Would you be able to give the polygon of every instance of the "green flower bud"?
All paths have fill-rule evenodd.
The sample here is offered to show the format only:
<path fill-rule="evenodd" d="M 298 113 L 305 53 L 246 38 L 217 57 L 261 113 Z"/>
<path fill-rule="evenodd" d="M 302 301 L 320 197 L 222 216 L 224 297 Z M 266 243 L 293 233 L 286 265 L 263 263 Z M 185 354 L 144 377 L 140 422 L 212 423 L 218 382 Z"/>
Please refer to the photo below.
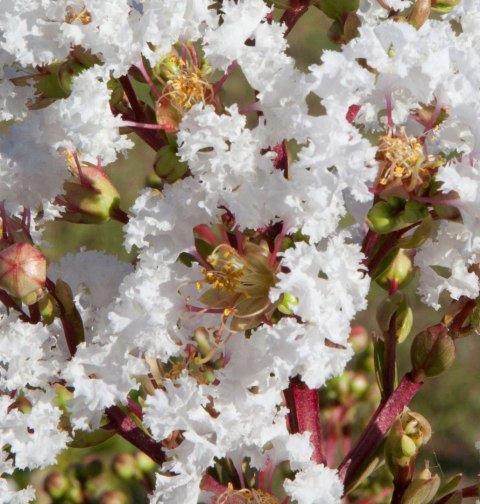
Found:
<path fill-rule="evenodd" d="M 455 6 L 459 4 L 461 0 L 432 0 L 432 10 L 442 13 L 448 13 L 452 11 Z"/>
<path fill-rule="evenodd" d="M 290 315 L 294 313 L 293 308 L 294 307 L 298 305 L 299 300 L 293 294 L 286 292 L 288 293 L 283 293 L 280 304 L 277 307 L 280 312 L 287 315 Z"/>
<path fill-rule="evenodd" d="M 22 299 L 25 304 L 30 305 L 35 303 L 45 295 L 43 289 L 46 283 L 46 273 L 47 265 L 45 256 L 31 245 L 28 243 L 16 243 L 0 251 L 0 288 L 5 290 L 9 294 L 14 297 Z"/>
<path fill-rule="evenodd" d="M 359 8 L 360 0 L 317 0 L 316 4 L 326 15 L 332 19 L 337 19 L 341 18 L 344 14 L 355 11 Z"/>
<path fill-rule="evenodd" d="M 45 324 L 50 325 L 55 319 L 55 317 L 59 315 L 59 309 L 57 304 L 54 298 L 51 294 L 49 294 L 42 297 L 39 301 L 39 308 L 42 319 Z"/>
<path fill-rule="evenodd" d="M 440 485 L 440 479 L 438 475 L 432 475 L 427 468 L 422 471 L 419 474 L 410 484 L 405 491 L 400 502 L 403 504 L 426 504 L 432 501 L 436 494 Z"/>
<path fill-rule="evenodd" d="M 414 370 L 422 373 L 428 377 L 439 375 L 453 364 L 455 357 L 455 344 L 446 327 L 442 324 L 439 324 L 419 333 L 415 338 L 411 347 L 411 359 Z"/>
<path fill-rule="evenodd" d="M 83 459 L 84 469 L 85 475 L 87 479 L 91 478 L 95 478 L 96 476 L 100 475 L 103 469 L 103 465 L 101 460 L 97 457 L 93 455 L 89 455 L 91 456 L 87 456 Z"/>
<path fill-rule="evenodd" d="M 407 338 L 411 331 L 413 324 L 413 311 L 410 306 L 406 306 L 404 310 L 398 312 L 396 319 L 396 335 L 398 343 L 402 343 Z"/>
<path fill-rule="evenodd" d="M 154 172 L 160 177 L 162 181 L 171 184 L 182 178 L 188 172 L 188 164 L 180 161 L 174 148 L 168 144 L 158 149 L 154 163 Z"/>
<path fill-rule="evenodd" d="M 388 233 L 394 230 L 398 223 L 398 210 L 385 201 L 380 201 L 373 206 L 368 213 L 366 219 L 367 224 L 372 231 L 382 234 Z"/>
<path fill-rule="evenodd" d="M 135 459 L 131 454 L 127 453 L 123 453 L 118 455 L 113 459 L 111 467 L 112 467 L 112 470 L 119 478 L 127 480 L 136 477 L 138 473 L 137 467 Z"/>
<path fill-rule="evenodd" d="M 96 224 L 109 221 L 119 208 L 120 198 L 119 193 L 110 181 L 103 169 L 96 167 L 86 165 L 82 165 L 80 169 L 72 168 L 73 172 L 73 179 L 64 183 L 64 203 L 66 210 L 64 217 L 66 221 L 89 224 Z"/>
<path fill-rule="evenodd" d="M 413 277 L 414 270 L 412 262 L 408 254 L 408 252 L 403 249 L 399 249 L 396 253 L 394 252 L 388 256 L 381 264 L 375 273 L 375 281 L 381 286 L 386 289 L 391 289 L 393 284 L 398 288 L 403 288 L 410 282 Z"/>
<path fill-rule="evenodd" d="M 57 471 L 56 471 L 49 474 L 45 479 L 43 485 L 44 491 L 53 499 L 61 499 L 66 493 L 70 485 L 69 481 L 64 475 Z"/>

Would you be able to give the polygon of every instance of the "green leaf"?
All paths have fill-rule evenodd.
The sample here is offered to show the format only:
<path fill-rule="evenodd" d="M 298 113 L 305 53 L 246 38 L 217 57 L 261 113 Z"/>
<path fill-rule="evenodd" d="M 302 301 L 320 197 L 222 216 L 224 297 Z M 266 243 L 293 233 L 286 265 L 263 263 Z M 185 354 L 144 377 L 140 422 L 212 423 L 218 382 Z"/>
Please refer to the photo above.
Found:
<path fill-rule="evenodd" d="M 69 443 L 69 447 L 76 448 L 87 448 L 96 446 L 108 440 L 114 436 L 117 433 L 113 430 L 99 429 L 93 432 L 83 431 L 76 431 L 75 434 L 74 439 Z"/>

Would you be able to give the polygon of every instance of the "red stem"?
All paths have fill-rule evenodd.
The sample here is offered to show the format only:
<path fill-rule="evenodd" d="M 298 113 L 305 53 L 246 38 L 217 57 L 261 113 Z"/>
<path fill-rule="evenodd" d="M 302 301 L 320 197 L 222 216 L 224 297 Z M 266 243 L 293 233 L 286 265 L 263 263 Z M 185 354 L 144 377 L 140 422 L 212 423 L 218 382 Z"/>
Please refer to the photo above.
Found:
<path fill-rule="evenodd" d="M 123 224 L 127 224 L 129 222 L 129 218 L 128 214 L 119 208 L 117 208 L 112 211 L 111 217 L 115 220 Z"/>
<path fill-rule="evenodd" d="M 285 23 L 287 27 L 284 36 L 286 37 L 290 32 L 303 14 L 305 14 L 309 6 L 310 0 L 290 0 L 290 6 L 283 14 L 280 20 L 281 24 Z"/>
<path fill-rule="evenodd" d="M 311 459 L 320 464 L 326 464 L 326 460 L 323 449 L 322 431 L 319 416 L 319 410 L 318 391 L 315 389 L 309 389 L 298 377 L 291 380 L 289 388 L 285 395 L 287 400 L 287 404 L 290 409 L 289 419 L 291 419 L 290 428 L 292 433 L 299 432 L 299 433 L 308 432 L 311 434 L 310 441 L 314 449 Z"/>
<path fill-rule="evenodd" d="M 225 82 L 230 76 L 236 68 L 237 68 L 238 64 L 237 60 L 234 60 L 228 67 L 226 71 L 222 77 L 214 84 L 213 89 L 215 95 L 217 95 L 220 90 Z"/>
<path fill-rule="evenodd" d="M 384 358 L 383 395 L 382 396 L 384 401 L 388 399 L 391 395 L 393 393 L 395 377 L 396 349 L 397 340 L 396 339 L 396 314 L 393 314 L 390 321 L 388 332 L 384 335 L 385 339 Z"/>
<path fill-rule="evenodd" d="M 380 404 L 366 429 L 353 449 L 347 455 L 340 465 L 338 469 L 340 479 L 344 481 L 344 486 L 347 487 L 354 481 L 358 471 L 375 451 L 378 447 L 398 415 L 402 412 L 404 407 L 408 404 L 422 386 L 423 382 L 416 382 L 411 372 L 404 376 L 399 385 L 386 402 Z"/>
<path fill-rule="evenodd" d="M 479 497 L 480 492 L 479 490 L 479 486 L 477 485 L 472 485 L 468 487 L 464 487 L 461 491 L 462 498 L 463 497 Z M 436 503 L 433 504 L 443 504 L 447 503 L 452 496 L 459 492 L 458 490 L 457 490 L 450 493 L 449 493 L 440 499 L 434 502 Z"/>
<path fill-rule="evenodd" d="M 149 436 L 135 424 L 135 422 L 117 406 L 112 406 L 106 410 L 106 414 L 110 421 L 109 427 L 114 429 L 117 433 L 134 446 L 149 456 L 153 460 L 160 465 L 165 461 L 165 455 L 162 449 L 162 445 Z"/>

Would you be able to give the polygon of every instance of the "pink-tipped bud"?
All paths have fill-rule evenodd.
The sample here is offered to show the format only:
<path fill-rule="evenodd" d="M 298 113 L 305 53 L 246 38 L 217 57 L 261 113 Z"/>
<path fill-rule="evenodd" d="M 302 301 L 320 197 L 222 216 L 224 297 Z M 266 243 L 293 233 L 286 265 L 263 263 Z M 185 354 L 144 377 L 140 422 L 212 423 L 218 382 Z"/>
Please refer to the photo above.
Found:
<path fill-rule="evenodd" d="M 39 300 L 43 295 L 43 291 L 46 281 L 46 273 L 47 265 L 45 256 L 31 245 L 27 243 L 16 243 L 1 251 L 0 254 L 0 287 L 13 297 L 21 298 L 24 303 L 28 305 L 33 304 Z"/>

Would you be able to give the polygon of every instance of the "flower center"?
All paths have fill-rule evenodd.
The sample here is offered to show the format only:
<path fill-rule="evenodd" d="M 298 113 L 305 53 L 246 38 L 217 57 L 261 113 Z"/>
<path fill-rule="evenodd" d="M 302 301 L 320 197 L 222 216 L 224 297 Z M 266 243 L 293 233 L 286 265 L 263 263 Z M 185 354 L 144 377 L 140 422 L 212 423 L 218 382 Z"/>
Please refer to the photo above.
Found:
<path fill-rule="evenodd" d="M 408 192 L 412 191 L 417 188 L 424 188 L 428 187 L 434 170 L 446 162 L 442 156 L 424 155 L 422 144 L 418 138 L 406 135 L 403 127 L 397 136 L 384 135 L 380 138 L 379 147 L 377 151 L 376 159 L 380 162 L 380 168 L 379 185 L 385 187 L 391 184 L 402 184 Z"/>
<path fill-rule="evenodd" d="M 406 179 L 411 177 L 415 167 L 424 160 L 423 150 L 421 145 L 417 138 L 405 136 L 396 137 L 386 136 L 381 137 L 377 157 L 387 163 L 380 180 L 380 185 L 386 185 L 393 180 L 397 178 Z"/>
<path fill-rule="evenodd" d="M 195 71 L 186 71 L 174 79 L 167 81 L 163 91 L 162 98 L 166 98 L 179 112 L 184 113 L 191 109 L 192 106 L 198 103 L 208 103 L 213 96 L 213 89 L 210 83 L 205 80 L 201 70 Z"/>
<path fill-rule="evenodd" d="M 68 24 L 72 24 L 76 22 L 76 21 L 80 21 L 84 26 L 90 23 L 92 18 L 90 13 L 84 5 L 81 9 L 79 9 L 73 6 L 67 6 L 66 11 L 65 22 Z"/>
<path fill-rule="evenodd" d="M 258 489 L 249 489 L 233 490 L 232 488 L 228 488 L 218 499 L 217 504 L 279 504 L 279 500 L 275 497 L 268 493 Z"/>

